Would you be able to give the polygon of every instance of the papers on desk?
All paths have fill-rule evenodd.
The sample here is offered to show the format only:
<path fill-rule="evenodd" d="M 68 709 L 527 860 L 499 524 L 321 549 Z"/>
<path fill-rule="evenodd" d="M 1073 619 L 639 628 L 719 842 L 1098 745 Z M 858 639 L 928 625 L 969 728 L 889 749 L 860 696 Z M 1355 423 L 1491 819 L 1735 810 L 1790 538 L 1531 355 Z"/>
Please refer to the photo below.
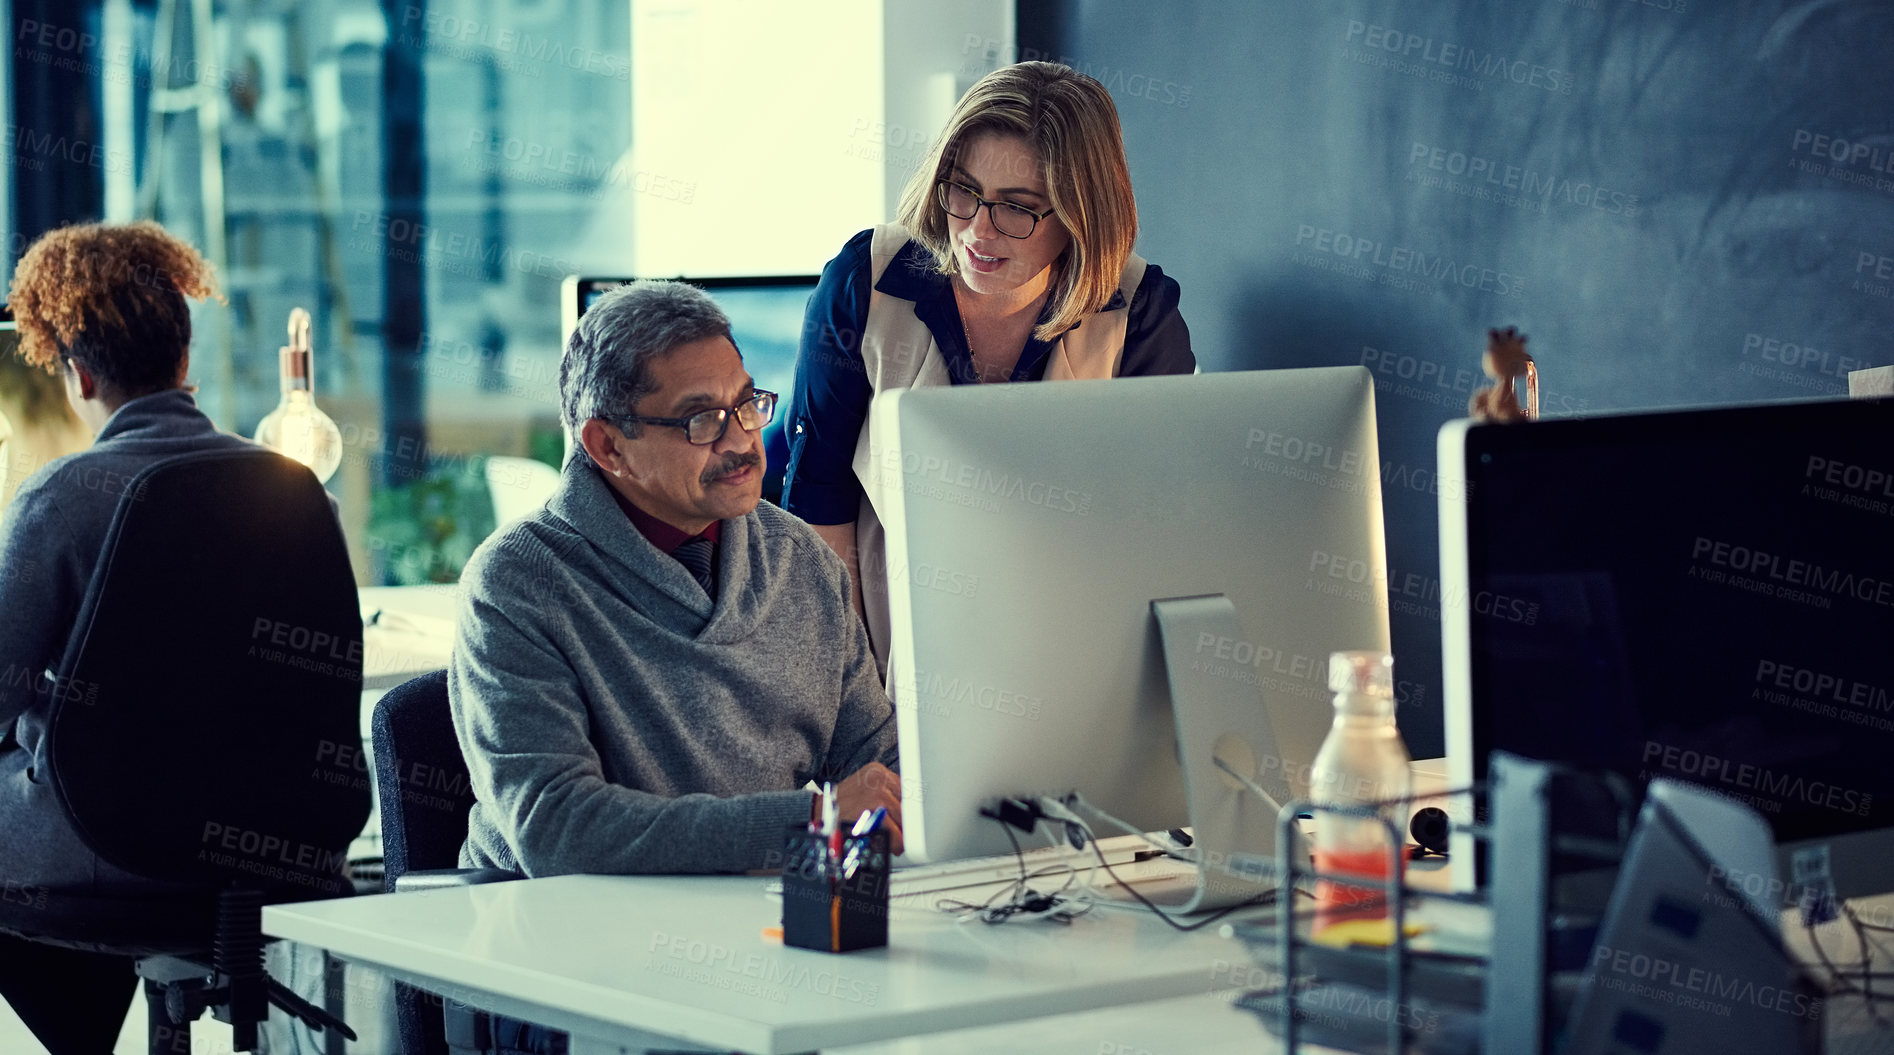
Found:
<path fill-rule="evenodd" d="M 375 606 L 364 601 L 361 607 L 364 630 L 379 629 L 393 633 L 423 636 L 451 641 L 455 630 L 455 620 L 415 611 L 406 611 Z"/>
<path fill-rule="evenodd" d="M 452 619 L 413 611 L 379 607 L 365 600 L 362 606 L 364 626 L 363 685 L 366 690 L 391 688 L 411 678 L 447 666 L 454 645 L 455 625 Z"/>

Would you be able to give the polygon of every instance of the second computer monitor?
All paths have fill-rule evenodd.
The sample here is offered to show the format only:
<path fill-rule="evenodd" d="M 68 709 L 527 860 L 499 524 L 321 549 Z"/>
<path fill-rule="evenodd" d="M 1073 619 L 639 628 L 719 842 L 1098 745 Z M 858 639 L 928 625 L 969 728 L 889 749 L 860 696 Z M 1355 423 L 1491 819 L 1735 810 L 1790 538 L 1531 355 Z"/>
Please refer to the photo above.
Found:
<path fill-rule="evenodd" d="M 1457 786 L 1483 780 L 1492 750 L 1619 773 L 1639 786 L 1659 777 L 1695 783 L 1752 807 L 1771 825 L 1791 873 L 1823 877 L 1843 899 L 1894 890 L 1894 507 L 1894 399 L 1803 402 L 1645 412 L 1540 422 L 1525 428 L 1450 422 L 1440 434 L 1442 590 L 1473 602 L 1448 610 L 1443 629 L 1448 760 Z"/>
<path fill-rule="evenodd" d="M 885 530 L 893 623 L 890 675 L 901 739 L 905 837 L 910 859 L 936 861 L 1008 852 L 1007 836 L 978 810 L 1003 796 L 1073 792 L 1143 831 L 1188 824 L 1170 694 L 1151 601 L 1220 593 L 1232 600 L 1242 633 L 1196 635 L 1186 663 L 1253 688 L 1275 731 L 1274 757 L 1256 760 L 1304 795 L 1311 761 L 1332 720 L 1325 665 L 1332 650 L 1388 648 L 1384 543 L 1371 377 L 1359 366 L 1170 377 L 920 389 L 883 394 L 873 406 L 870 452 Z"/>

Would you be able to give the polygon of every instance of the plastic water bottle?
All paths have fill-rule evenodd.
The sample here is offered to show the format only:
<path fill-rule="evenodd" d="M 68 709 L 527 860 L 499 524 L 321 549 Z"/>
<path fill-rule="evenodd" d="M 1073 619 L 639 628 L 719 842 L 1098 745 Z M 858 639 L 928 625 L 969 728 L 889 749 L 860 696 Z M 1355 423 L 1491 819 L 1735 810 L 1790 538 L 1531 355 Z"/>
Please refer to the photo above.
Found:
<path fill-rule="evenodd" d="M 1395 723 L 1392 656 L 1376 651 L 1333 652 L 1329 668 L 1330 687 L 1334 694 L 1334 722 L 1313 763 L 1310 797 L 1321 806 L 1373 806 L 1407 798 L 1410 792 L 1410 758 Z M 1344 920 L 1386 918 L 1385 888 L 1390 866 L 1390 834 L 1380 818 L 1356 817 L 1318 810 L 1315 815 L 1315 862 L 1318 872 L 1357 875 L 1366 881 L 1360 886 L 1329 880 L 1317 881 L 1317 930 Z M 1406 806 L 1386 805 L 1380 814 L 1399 823 L 1405 819 Z"/>

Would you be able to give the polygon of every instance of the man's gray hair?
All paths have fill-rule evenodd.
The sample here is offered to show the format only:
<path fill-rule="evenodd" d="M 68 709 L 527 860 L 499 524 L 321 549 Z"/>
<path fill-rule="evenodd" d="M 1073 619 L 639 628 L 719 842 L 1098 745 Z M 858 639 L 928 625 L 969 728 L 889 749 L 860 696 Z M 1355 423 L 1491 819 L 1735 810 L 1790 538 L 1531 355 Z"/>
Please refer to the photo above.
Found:
<path fill-rule="evenodd" d="M 595 417 L 613 419 L 630 439 L 642 433 L 642 425 L 617 421 L 657 388 L 649 367 L 655 359 L 684 344 L 718 336 L 733 340 L 728 318 L 706 293 L 683 282 L 646 280 L 630 283 L 605 293 L 582 316 L 565 349 L 559 376 L 563 423 L 576 435 L 586 420 Z"/>

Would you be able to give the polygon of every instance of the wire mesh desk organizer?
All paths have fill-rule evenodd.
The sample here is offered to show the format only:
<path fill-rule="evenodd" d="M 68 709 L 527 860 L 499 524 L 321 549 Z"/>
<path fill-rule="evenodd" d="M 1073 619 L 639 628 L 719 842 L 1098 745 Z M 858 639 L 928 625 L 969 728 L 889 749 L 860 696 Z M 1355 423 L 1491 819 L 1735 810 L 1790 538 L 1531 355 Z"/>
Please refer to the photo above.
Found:
<path fill-rule="evenodd" d="M 1410 944 L 1410 897 L 1430 897 L 1480 904 L 1478 895 L 1428 894 L 1405 886 L 1405 841 L 1390 815 L 1419 795 L 1362 805 L 1331 805 L 1302 800 L 1286 804 L 1280 812 L 1276 869 L 1279 882 L 1275 918 L 1249 921 L 1232 927 L 1274 984 L 1238 999 L 1293 1053 L 1305 1042 L 1360 1052 L 1478 1051 L 1478 1018 L 1484 998 L 1484 960 L 1468 956 L 1421 956 Z M 1311 816 L 1317 827 L 1333 818 L 1356 818 L 1381 824 L 1387 833 L 1387 865 L 1379 879 L 1350 872 L 1323 871 L 1297 859 L 1291 834 L 1300 815 Z M 1317 938 L 1314 926 L 1324 913 L 1381 921 L 1386 938 L 1334 946 Z M 1305 910 L 1293 894 L 1316 883 L 1318 908 Z M 1322 900 L 1340 894 L 1343 904 Z"/>
<path fill-rule="evenodd" d="M 1274 984 L 1238 1000 L 1294 1053 L 1304 1041 L 1356 1052 L 1472 1053 L 1555 1052 L 1565 1055 L 1714 1050 L 1819 1051 L 1821 1002 L 1816 987 L 1784 951 L 1772 906 L 1712 896 L 1715 878 L 1735 868 L 1773 870 L 1768 829 L 1751 810 L 1690 786 L 1656 780 L 1641 804 L 1625 779 L 1495 753 L 1487 785 L 1443 793 L 1461 800 L 1477 792 L 1487 798 L 1479 823 L 1458 826 L 1484 848 L 1481 882 L 1472 893 L 1432 892 L 1404 885 L 1400 831 L 1386 812 L 1411 800 L 1342 808 L 1297 801 L 1280 811 L 1277 916 L 1233 926 Z M 1299 913 L 1291 892 L 1308 880 L 1368 889 L 1378 880 L 1313 870 L 1288 852 L 1296 816 L 1378 818 L 1389 830 L 1389 870 L 1377 883 L 1385 912 L 1385 941 L 1330 943 L 1311 933 L 1319 914 Z M 1490 942 L 1440 940 L 1434 949 L 1416 948 L 1415 913 L 1445 919 L 1457 913 L 1490 918 Z"/>

